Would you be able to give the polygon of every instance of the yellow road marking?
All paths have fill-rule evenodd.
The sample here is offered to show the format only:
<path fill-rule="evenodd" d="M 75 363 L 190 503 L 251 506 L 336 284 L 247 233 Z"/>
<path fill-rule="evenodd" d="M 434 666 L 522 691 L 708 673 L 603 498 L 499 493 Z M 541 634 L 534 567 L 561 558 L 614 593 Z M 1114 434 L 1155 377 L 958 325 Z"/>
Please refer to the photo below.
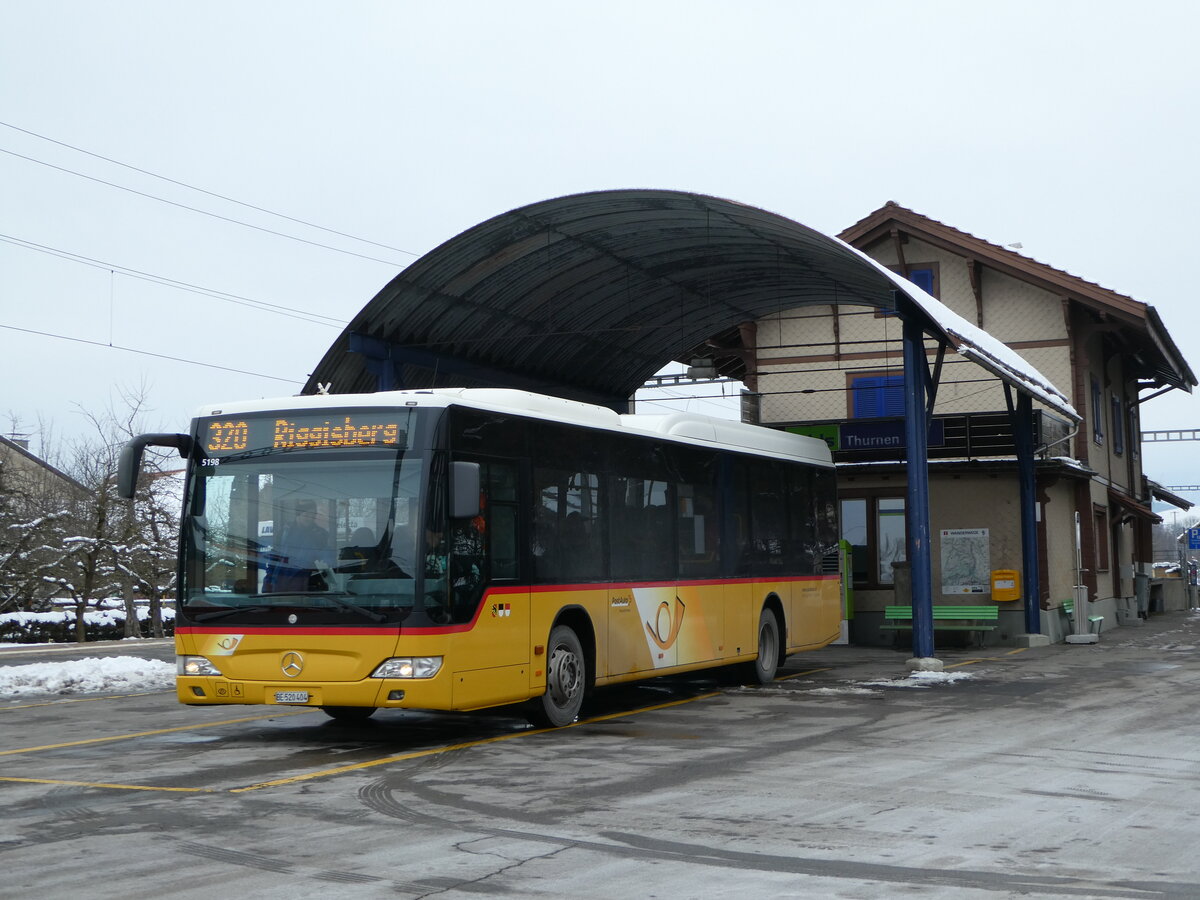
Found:
<path fill-rule="evenodd" d="M 721 691 L 714 691 L 683 699 L 621 712 L 592 717 L 572 724 L 570 727 L 621 718 L 640 713 L 660 710 L 701 700 L 721 695 Z M 539 733 L 556 729 L 537 729 Z"/>
<path fill-rule="evenodd" d="M 1003 657 L 981 657 L 945 666 L 945 668 L 953 668 L 988 661 L 1002 661 Z M 1008 657 L 1025 652 L 1030 648 L 1018 648 L 1007 652 L 1003 655 Z"/>
<path fill-rule="evenodd" d="M 33 703 L 0 707 L 0 712 L 11 710 L 16 710 L 83 702 L 94 702 L 100 700 L 109 700 L 143 696 L 149 696 L 162 693 L 175 693 L 174 687 L 157 691 L 138 692 L 128 694 L 66 699 L 62 699 Z"/>
<path fill-rule="evenodd" d="M 804 671 L 777 678 L 776 681 L 782 681 L 822 672 L 831 671 L 833 667 L 824 667 Z"/>
<path fill-rule="evenodd" d="M 144 639 L 140 641 L 120 642 L 53 644 L 37 646 L 26 649 L 19 649 L 8 647 L 0 648 L 0 657 L 54 653 L 102 653 L 109 650 L 127 650 L 132 651 L 138 648 L 169 646 L 174 643 L 173 637 L 160 639 Z"/>
<path fill-rule="evenodd" d="M 239 793 L 301 782 L 370 768 L 382 765 L 455 751 L 563 729 L 547 728 L 535 728 L 488 738 L 390 756 L 280 779 L 257 783 L 246 787 L 229 789 L 231 793 Z M 693 697 L 628 711 L 592 717 L 564 727 L 569 728 L 663 709 L 718 696 L 722 692 L 711 692 Z"/>
<path fill-rule="evenodd" d="M 212 789 L 202 788 L 170 787 L 131 785 L 50 779 L 22 778 L 18 777 L 0 776 L 0 781 L 9 782 L 88 787 L 127 790 L 175 792 L 197 792 L 212 793 Z"/>
<path fill-rule="evenodd" d="M 292 711 L 245 717 L 206 723 L 197 723 L 169 728 L 60 743 L 0 751 L 0 757 L 41 751 L 96 744 L 185 731 L 197 730 L 270 718 L 299 715 L 315 711 L 315 709 L 306 709 L 302 711 Z"/>

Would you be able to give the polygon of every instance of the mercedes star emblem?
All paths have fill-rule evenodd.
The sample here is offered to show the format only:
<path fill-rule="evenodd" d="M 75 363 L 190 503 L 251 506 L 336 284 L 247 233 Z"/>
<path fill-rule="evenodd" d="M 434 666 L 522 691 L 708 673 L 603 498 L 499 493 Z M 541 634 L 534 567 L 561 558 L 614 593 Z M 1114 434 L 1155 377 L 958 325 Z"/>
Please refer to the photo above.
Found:
<path fill-rule="evenodd" d="M 302 672 L 304 665 L 303 657 L 295 651 L 291 651 L 284 654 L 281 660 L 281 668 L 284 675 L 294 678 L 298 676 Z"/>

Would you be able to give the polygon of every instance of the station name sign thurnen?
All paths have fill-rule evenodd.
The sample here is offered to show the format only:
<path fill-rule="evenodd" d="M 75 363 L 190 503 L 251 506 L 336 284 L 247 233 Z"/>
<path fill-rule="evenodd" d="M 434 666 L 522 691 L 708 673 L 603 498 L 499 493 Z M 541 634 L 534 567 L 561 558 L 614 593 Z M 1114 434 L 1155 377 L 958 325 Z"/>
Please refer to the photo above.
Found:
<path fill-rule="evenodd" d="M 903 420 L 888 420 L 887 421 L 851 422 L 825 425 L 791 426 L 787 430 L 793 433 L 824 439 L 832 451 L 855 452 L 905 449 L 905 424 Z M 934 420 L 930 425 L 927 439 L 929 447 L 941 447 L 944 442 L 944 423 L 940 420 Z"/>

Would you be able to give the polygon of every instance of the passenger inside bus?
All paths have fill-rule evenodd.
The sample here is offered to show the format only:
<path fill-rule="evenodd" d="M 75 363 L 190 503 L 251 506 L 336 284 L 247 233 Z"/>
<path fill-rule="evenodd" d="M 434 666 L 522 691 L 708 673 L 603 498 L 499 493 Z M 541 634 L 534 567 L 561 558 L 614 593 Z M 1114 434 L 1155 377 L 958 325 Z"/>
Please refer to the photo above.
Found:
<path fill-rule="evenodd" d="M 348 544 L 340 549 L 338 557 L 343 567 L 348 568 L 356 563 L 362 568 L 368 568 L 371 562 L 376 562 L 379 558 L 379 550 L 373 530 L 366 527 L 360 527 L 354 531 Z"/>
<path fill-rule="evenodd" d="M 317 523 L 317 510 L 315 500 L 300 500 L 296 503 L 294 519 L 281 536 L 275 555 L 277 560 L 268 572 L 263 591 L 272 592 L 326 590 L 327 586 L 318 570 L 318 564 L 328 557 L 329 533 Z"/>

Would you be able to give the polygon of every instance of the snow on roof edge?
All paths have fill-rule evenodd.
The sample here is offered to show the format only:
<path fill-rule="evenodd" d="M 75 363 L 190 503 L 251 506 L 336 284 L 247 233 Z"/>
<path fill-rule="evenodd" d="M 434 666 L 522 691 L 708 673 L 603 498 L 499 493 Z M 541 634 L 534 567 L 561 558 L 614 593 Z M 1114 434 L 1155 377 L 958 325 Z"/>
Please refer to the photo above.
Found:
<path fill-rule="evenodd" d="M 936 298 L 858 249 L 838 238 L 832 238 L 883 274 L 923 310 L 930 319 L 955 345 L 956 352 L 980 365 L 1019 389 L 1023 389 L 1050 407 L 1076 422 L 1083 420 L 1066 396 L 1054 386 L 1052 382 L 1007 345 L 957 314 Z"/>

